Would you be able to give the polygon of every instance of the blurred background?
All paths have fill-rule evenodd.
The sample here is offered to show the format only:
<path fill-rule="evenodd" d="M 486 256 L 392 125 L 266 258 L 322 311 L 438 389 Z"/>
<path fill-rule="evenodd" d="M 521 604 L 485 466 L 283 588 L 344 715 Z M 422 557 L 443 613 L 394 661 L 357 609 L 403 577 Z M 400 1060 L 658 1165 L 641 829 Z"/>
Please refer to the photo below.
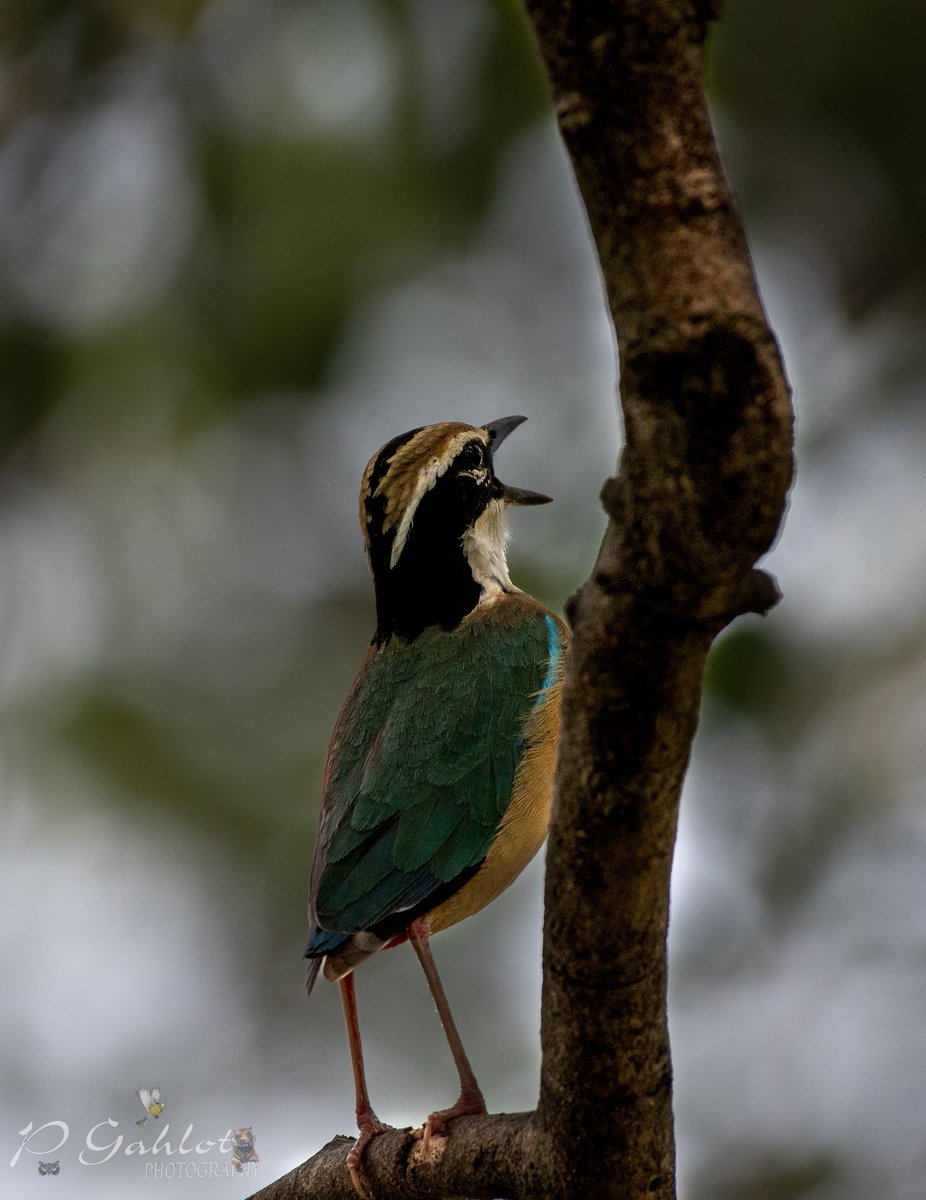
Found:
<path fill-rule="evenodd" d="M 528 415 L 499 462 L 503 479 L 555 495 L 557 504 L 513 516 L 512 577 L 557 609 L 588 574 L 604 524 L 596 495 L 620 449 L 612 340 L 586 230 L 522 16 L 511 0 L 9 0 L 0 9 L 0 774 L 2 796 L 0 1122 L 2 1193 L 17 1200 L 39 1195 L 38 1161 L 57 1159 L 72 1200 L 138 1195 L 152 1163 L 229 1163 L 218 1150 L 182 1155 L 177 1150 L 249 1124 L 262 1160 L 251 1179 L 172 1178 L 173 1194 L 245 1196 L 353 1125 L 352 1088 L 337 988 L 302 993 L 305 898 L 326 737 L 374 625 L 355 499 L 365 461 L 388 437 L 423 422 Z M 684 807 L 673 890 L 671 1003 L 682 1197 L 690 1200 L 921 1200 L 926 1193 L 926 405 L 926 97 L 921 64 L 926 8 L 913 0 L 732 0 L 711 45 L 710 90 L 725 160 L 744 212 L 763 294 L 790 368 L 799 416 L 799 471 L 781 541 L 767 560 L 786 596 L 769 620 L 743 619 L 716 645 Z M 538 1073 L 542 862 L 487 911 L 439 938 L 435 950 L 477 1073 L 494 1110 L 533 1107 Z M 382 1119 L 410 1125 L 455 1097 L 455 1076 L 417 964 L 405 949 L 365 964 L 357 983 L 373 1101 Z M 161 1087 L 166 1113 L 138 1129 L 140 1085 Z M 173 1155 L 142 1154 L 167 1123 Z M 55 1121 L 10 1166 L 29 1128 Z"/>

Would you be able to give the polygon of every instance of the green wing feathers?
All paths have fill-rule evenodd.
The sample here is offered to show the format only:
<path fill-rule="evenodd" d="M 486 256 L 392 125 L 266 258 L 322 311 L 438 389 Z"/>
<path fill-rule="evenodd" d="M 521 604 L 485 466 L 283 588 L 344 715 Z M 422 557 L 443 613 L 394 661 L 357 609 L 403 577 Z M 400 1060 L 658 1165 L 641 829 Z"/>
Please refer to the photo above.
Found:
<path fill-rule="evenodd" d="M 524 748 L 524 723 L 551 677 L 550 661 L 559 653 L 560 637 L 556 623 L 541 608 L 513 602 L 492 607 L 490 619 L 468 619 L 450 633 L 431 627 L 410 643 L 395 639 L 369 652 L 335 727 L 330 746 L 319 840 L 315 909 L 321 928 L 351 932 L 374 926 L 396 912 L 409 908 L 483 861 L 510 800 L 515 773 Z"/>

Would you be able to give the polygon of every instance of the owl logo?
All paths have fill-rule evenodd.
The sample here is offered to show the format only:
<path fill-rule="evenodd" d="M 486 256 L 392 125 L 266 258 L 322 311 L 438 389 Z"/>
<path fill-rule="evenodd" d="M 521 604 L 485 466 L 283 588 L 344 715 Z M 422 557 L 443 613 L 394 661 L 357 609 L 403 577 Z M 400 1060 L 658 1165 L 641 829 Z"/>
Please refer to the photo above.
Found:
<path fill-rule="evenodd" d="M 136 1125 L 142 1126 L 151 1118 L 159 1118 L 165 1106 L 161 1100 L 160 1087 L 142 1087 L 137 1090 L 137 1094 L 146 1112 L 145 1117 L 136 1121 Z"/>
<path fill-rule="evenodd" d="M 242 1165 L 248 1163 L 256 1163 L 260 1161 L 254 1145 L 255 1140 L 252 1127 L 242 1127 L 231 1132 L 233 1148 L 231 1163 L 235 1170 L 240 1173 L 242 1169 Z"/>
<path fill-rule="evenodd" d="M 53 1162 L 38 1162 L 38 1173 L 40 1176 L 51 1175 L 58 1175 L 60 1171 L 60 1159 Z"/>

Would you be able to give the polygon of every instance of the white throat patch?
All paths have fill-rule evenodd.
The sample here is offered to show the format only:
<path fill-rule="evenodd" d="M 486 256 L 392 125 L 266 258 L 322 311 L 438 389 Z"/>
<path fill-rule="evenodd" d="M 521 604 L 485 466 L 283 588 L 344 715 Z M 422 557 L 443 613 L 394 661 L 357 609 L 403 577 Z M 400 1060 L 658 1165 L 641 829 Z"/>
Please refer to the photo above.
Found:
<path fill-rule="evenodd" d="M 493 595 L 516 590 L 509 579 L 505 550 L 508 534 L 506 512 L 506 505 L 500 499 L 493 499 L 470 528 L 465 531 L 462 538 L 462 546 L 474 578 L 481 588 L 484 596 Z"/>

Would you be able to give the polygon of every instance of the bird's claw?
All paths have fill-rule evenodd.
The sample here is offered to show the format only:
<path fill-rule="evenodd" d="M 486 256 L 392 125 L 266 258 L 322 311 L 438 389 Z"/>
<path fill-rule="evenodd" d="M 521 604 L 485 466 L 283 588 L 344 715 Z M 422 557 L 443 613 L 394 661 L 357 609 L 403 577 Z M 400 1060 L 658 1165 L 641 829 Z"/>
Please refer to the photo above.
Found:
<path fill-rule="evenodd" d="M 353 1187 L 355 1191 L 362 1200 L 372 1200 L 372 1193 L 367 1190 L 363 1183 L 358 1164 L 354 1165 L 349 1162 L 348 1167 Z"/>
<path fill-rule="evenodd" d="M 446 1126 L 448 1122 L 459 1116 L 476 1115 L 486 1115 L 487 1109 L 484 1098 L 479 1088 L 462 1090 L 458 1099 L 452 1107 L 432 1113 L 427 1119 L 424 1126 L 422 1144 L 423 1151 L 427 1151 L 432 1137 L 444 1135 Z"/>
<path fill-rule="evenodd" d="M 390 1131 L 393 1127 L 378 1120 L 371 1111 L 368 1116 L 358 1120 L 360 1135 L 347 1155 L 346 1162 L 354 1189 L 363 1200 L 372 1200 L 372 1195 L 364 1185 L 361 1174 L 362 1159 L 368 1145 L 374 1138 L 386 1132 Z"/>

